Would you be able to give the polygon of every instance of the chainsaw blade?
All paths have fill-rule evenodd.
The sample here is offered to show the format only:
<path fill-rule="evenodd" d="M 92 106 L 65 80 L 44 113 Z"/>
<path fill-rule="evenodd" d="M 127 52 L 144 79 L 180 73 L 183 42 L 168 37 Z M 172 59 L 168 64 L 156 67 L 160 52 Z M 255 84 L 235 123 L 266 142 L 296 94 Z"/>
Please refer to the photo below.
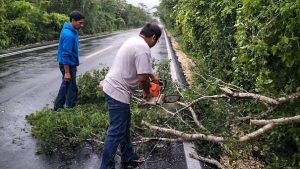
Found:
<path fill-rule="evenodd" d="M 164 96 L 164 103 L 172 103 L 176 102 L 180 100 L 180 96 L 178 95 L 167 95 L 169 96 Z"/>

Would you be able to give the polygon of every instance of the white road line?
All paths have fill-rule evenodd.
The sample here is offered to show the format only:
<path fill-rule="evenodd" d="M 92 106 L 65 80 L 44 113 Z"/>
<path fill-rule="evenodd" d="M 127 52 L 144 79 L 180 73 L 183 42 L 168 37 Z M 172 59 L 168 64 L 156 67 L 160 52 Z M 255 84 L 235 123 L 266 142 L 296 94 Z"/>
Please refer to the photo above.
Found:
<path fill-rule="evenodd" d="M 101 53 L 113 47 L 114 46 L 109 46 L 96 52 L 85 57 L 88 59 L 99 54 L 100 53 Z"/>
<path fill-rule="evenodd" d="M 187 169 L 202 169 L 202 168 L 199 161 L 195 159 L 191 158 L 189 154 L 191 153 L 195 153 L 194 146 L 193 148 L 194 144 L 193 143 L 185 142 L 183 143 L 185 156 L 186 157 Z"/>

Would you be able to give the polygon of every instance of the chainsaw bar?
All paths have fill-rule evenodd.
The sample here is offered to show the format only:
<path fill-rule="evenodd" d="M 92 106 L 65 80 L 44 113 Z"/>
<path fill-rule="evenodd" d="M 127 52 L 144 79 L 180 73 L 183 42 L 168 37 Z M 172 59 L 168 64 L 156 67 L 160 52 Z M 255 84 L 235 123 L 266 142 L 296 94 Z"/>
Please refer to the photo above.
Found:
<path fill-rule="evenodd" d="M 164 103 L 172 103 L 176 102 L 180 100 L 180 96 L 178 95 L 167 95 L 169 96 L 164 96 Z"/>

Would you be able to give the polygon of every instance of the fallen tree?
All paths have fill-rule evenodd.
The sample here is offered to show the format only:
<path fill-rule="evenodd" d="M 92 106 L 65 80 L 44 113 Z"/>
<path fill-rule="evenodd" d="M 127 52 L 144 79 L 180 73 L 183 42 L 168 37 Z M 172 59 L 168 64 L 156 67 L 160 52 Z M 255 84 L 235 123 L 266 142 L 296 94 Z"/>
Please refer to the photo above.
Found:
<path fill-rule="evenodd" d="M 249 133 L 241 132 L 242 133 L 238 135 L 234 133 L 229 137 L 220 136 L 213 133 L 209 134 L 197 132 L 194 133 L 181 131 L 174 128 L 169 128 L 156 125 L 150 123 L 144 120 L 140 123 L 153 131 L 162 133 L 168 137 L 163 138 L 163 137 L 142 138 L 141 140 L 146 141 L 165 141 L 169 142 L 180 141 L 188 141 L 203 140 L 216 143 L 237 142 L 241 143 L 250 141 L 259 137 L 260 136 L 265 134 L 269 131 L 278 126 L 291 124 L 296 123 L 300 123 L 300 115 L 296 115 L 291 117 L 285 117 L 269 119 L 256 119 L 266 112 L 261 112 L 259 116 L 253 117 L 249 116 L 241 118 L 240 117 L 237 119 L 245 119 L 250 128 L 255 130 Z M 253 93 L 235 91 L 228 87 L 220 87 L 220 90 L 224 92 L 223 94 L 208 96 L 202 96 L 195 99 L 188 103 L 177 102 L 181 107 L 174 112 L 173 112 L 165 107 L 159 106 L 167 115 L 172 116 L 178 118 L 178 114 L 182 113 L 184 110 L 188 110 L 192 115 L 193 122 L 201 129 L 203 130 L 207 129 L 201 123 L 198 119 L 196 114 L 192 106 L 202 101 L 209 100 L 227 99 L 228 100 L 232 99 L 241 100 L 253 100 L 258 103 L 261 103 L 266 106 L 268 110 L 272 110 L 273 111 L 281 107 L 283 107 L 292 103 L 298 103 L 300 100 L 300 92 L 295 93 L 284 97 L 277 98 L 273 98 Z M 217 160 L 204 158 L 204 157 L 192 155 L 195 158 L 215 165 L 220 168 L 224 168 Z M 257 128 L 254 126 L 262 126 L 263 127 Z M 164 126 L 167 123 L 163 123 Z"/>
<path fill-rule="evenodd" d="M 288 144 L 287 148 L 276 140 L 285 140 L 281 138 L 289 133 L 295 134 L 288 138 L 298 139 L 299 121 L 299 93 L 292 94 L 284 97 L 275 98 L 263 96 L 255 93 L 250 93 L 236 86 L 230 85 L 223 85 L 213 84 L 219 87 L 218 92 L 213 92 L 212 95 L 198 95 L 203 90 L 198 88 L 183 89 L 176 86 L 171 86 L 166 88 L 166 94 L 180 94 L 182 97 L 181 101 L 173 105 L 162 105 L 152 106 L 140 109 L 136 103 L 131 103 L 132 117 L 132 130 L 133 140 L 137 149 L 143 150 L 145 155 L 150 157 L 153 149 L 159 148 L 171 142 L 193 141 L 195 144 L 195 149 L 198 153 L 191 156 L 217 166 L 222 166 L 225 168 L 234 168 L 225 166 L 223 161 L 219 157 L 226 154 L 233 163 L 237 159 L 246 156 L 250 153 L 254 152 L 263 158 L 267 158 L 266 153 L 270 152 L 274 154 L 279 152 L 270 151 L 270 145 L 280 145 L 281 151 L 290 147 L 294 148 L 295 143 L 288 140 Z M 36 151 L 39 153 L 48 153 L 60 151 L 60 149 L 69 148 L 75 149 L 83 142 L 91 143 L 98 149 L 102 147 L 108 125 L 108 115 L 103 94 L 95 87 L 101 78 L 103 78 L 107 69 L 102 72 L 87 73 L 79 78 L 79 84 L 80 94 L 79 105 L 74 109 L 63 109 L 58 112 L 54 112 L 50 109 L 44 109 L 27 117 L 27 119 L 32 126 L 32 134 L 40 140 L 42 147 Z M 167 79 L 170 85 L 171 84 L 169 76 L 159 75 L 163 79 Z M 298 153 L 297 148 L 293 151 L 296 162 Z M 166 70 L 170 69 L 165 65 L 161 65 Z M 147 146 L 146 150 L 142 148 Z M 154 144 L 148 142 L 154 142 Z"/>

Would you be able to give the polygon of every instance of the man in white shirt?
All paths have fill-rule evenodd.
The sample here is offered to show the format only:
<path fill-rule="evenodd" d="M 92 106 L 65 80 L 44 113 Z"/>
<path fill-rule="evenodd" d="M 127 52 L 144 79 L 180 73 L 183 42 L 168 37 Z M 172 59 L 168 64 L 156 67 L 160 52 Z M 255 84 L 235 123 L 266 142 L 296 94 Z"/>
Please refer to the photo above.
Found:
<path fill-rule="evenodd" d="M 113 64 L 105 78 L 98 86 L 104 90 L 105 98 L 108 104 L 110 121 L 110 125 L 108 131 L 103 150 L 102 161 L 100 169 L 115 169 L 115 165 L 114 158 L 118 147 L 120 144 L 121 156 L 121 161 L 123 165 L 132 165 L 144 161 L 144 157 L 140 156 L 134 152 L 130 138 L 130 125 L 131 121 L 130 104 L 131 96 L 135 88 L 136 88 L 140 85 L 144 92 L 144 96 L 147 100 L 151 98 L 150 87 L 150 81 L 158 82 L 158 78 L 153 73 L 151 62 L 151 55 L 150 50 L 158 41 L 161 35 L 161 28 L 156 24 L 146 24 L 142 29 L 138 36 L 128 39 L 120 48 L 116 56 Z"/>

